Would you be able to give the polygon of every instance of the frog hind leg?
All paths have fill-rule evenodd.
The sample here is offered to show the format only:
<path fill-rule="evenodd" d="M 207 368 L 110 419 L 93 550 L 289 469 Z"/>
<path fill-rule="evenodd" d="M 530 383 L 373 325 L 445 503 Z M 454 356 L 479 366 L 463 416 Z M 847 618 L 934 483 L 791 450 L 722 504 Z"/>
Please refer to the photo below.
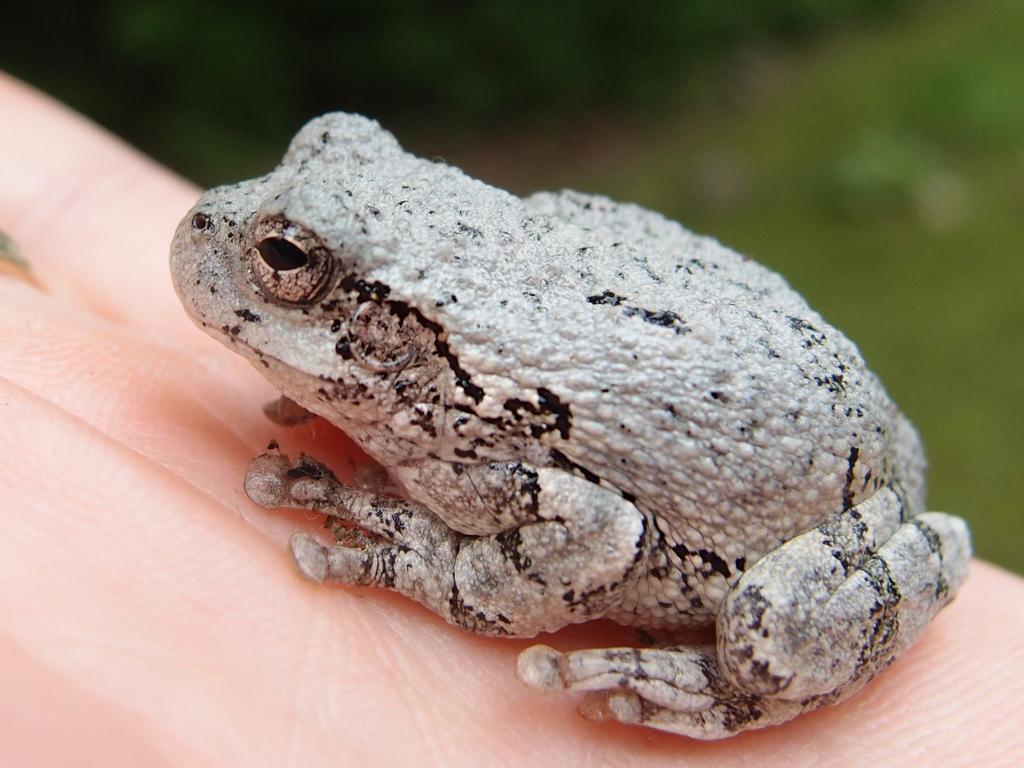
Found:
<path fill-rule="evenodd" d="M 806 711 L 849 697 L 908 648 L 934 615 L 953 598 L 965 577 L 971 549 L 966 525 L 958 518 L 932 511 L 904 520 L 902 503 L 895 492 L 884 489 L 819 526 L 788 541 L 750 567 L 728 593 L 717 620 L 717 648 L 596 649 L 563 654 L 540 645 L 528 649 L 519 657 L 519 677 L 538 687 L 586 692 L 580 713 L 593 718 L 611 718 L 705 739 L 722 738 L 742 730 L 780 723 Z"/>
<path fill-rule="evenodd" d="M 536 469 L 538 503 L 531 502 L 507 519 L 519 521 L 496 533 L 473 535 L 453 531 L 437 514 L 418 502 L 372 494 L 343 485 L 321 464 L 306 456 L 292 465 L 285 456 L 265 455 L 253 460 L 244 484 L 249 497 L 260 506 L 311 509 L 354 524 L 364 532 L 349 536 L 339 531 L 340 546 L 326 546 L 309 534 L 296 533 L 290 543 L 299 572 L 315 582 L 330 580 L 390 588 L 419 601 L 454 624 L 483 634 L 528 636 L 603 615 L 638 571 L 650 543 L 646 518 L 629 500 L 555 467 Z"/>

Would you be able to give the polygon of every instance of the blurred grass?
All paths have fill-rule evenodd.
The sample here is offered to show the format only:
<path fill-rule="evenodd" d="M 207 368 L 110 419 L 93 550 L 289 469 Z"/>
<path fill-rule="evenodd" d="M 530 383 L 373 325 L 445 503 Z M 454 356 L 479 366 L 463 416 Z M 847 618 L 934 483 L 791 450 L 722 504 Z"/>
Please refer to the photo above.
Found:
<path fill-rule="evenodd" d="M 867 360 L 921 431 L 929 452 L 929 506 L 966 516 L 971 523 L 978 555 L 1024 573 L 1024 218 L 1024 4 L 1016 0 L 981 0 L 972 3 L 932 2 L 886 24 L 862 26 L 798 53 L 761 57 L 766 82 L 740 101 L 707 96 L 706 107 L 662 123 L 646 145 L 605 178 L 579 178 L 582 185 L 661 210 L 782 272 L 815 307 L 858 343 Z"/>
<path fill-rule="evenodd" d="M 640 8 L 628 0 L 559 0 L 489 0 L 483 3 L 404 0 L 370 3 L 353 0 L 291 0 L 284 6 L 236 0 L 103 0 L 94 4 L 37 0 L 0 6 L 0 26 L 8 32 L 0 46 L 0 65 L 118 132 L 140 149 L 206 186 L 236 178 L 241 168 L 265 167 L 278 159 L 279 149 L 310 115 L 336 109 L 372 114 L 393 130 L 419 130 L 431 125 L 441 129 L 491 130 L 596 108 L 616 113 L 659 103 L 661 94 L 698 66 L 749 39 L 801 40 L 856 18 L 879 16 L 915 0 L 780 0 L 753 4 L 743 0 L 649 0 Z"/>

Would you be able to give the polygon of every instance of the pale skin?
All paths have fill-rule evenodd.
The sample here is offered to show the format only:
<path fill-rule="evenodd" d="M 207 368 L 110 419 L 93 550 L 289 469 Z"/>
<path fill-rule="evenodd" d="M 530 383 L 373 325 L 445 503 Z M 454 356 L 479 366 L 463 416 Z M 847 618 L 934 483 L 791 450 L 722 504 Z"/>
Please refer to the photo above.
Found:
<path fill-rule="evenodd" d="M 379 590 L 313 586 L 295 574 L 286 545 L 293 528 L 314 523 L 303 513 L 266 512 L 247 501 L 241 485 L 249 459 L 275 437 L 292 456 L 306 450 L 346 474 L 349 443 L 321 419 L 289 430 L 268 423 L 259 406 L 275 395 L 249 365 L 194 328 L 181 311 L 166 272 L 166 244 L 177 221 L 199 192 L 62 108 L 11 80 L 0 80 L 3 120 L 0 227 L 17 241 L 46 292 L 15 276 L 0 276 L 0 475 L 4 482 L 0 572 L 0 740 L 13 763 L 99 759 L 137 764 L 318 764 L 403 762 L 563 764 L 818 764 L 823 754 L 836 764 L 999 764 L 1024 755 L 1024 720 L 1017 705 L 1024 666 L 1024 581 L 978 561 L 956 601 L 944 610 L 905 656 L 854 699 L 778 726 L 709 745 L 636 728 L 583 721 L 565 696 L 542 694 L 521 685 L 510 671 L 526 642 L 481 638 L 455 629 L 409 600 Z M 603 624 L 578 627 L 540 640 L 563 650 L 630 642 L 631 633 Z"/>

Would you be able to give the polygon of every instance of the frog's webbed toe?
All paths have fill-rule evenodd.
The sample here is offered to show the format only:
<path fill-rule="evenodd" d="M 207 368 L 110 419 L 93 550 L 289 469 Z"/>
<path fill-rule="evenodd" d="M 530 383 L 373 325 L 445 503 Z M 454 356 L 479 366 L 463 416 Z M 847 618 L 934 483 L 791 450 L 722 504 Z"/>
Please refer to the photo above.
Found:
<path fill-rule="evenodd" d="M 334 519 L 351 523 L 372 534 L 394 543 L 422 547 L 441 547 L 458 536 L 426 508 L 415 502 L 376 494 L 347 486 L 338 480 L 327 466 L 305 454 L 293 463 L 285 455 L 265 454 L 253 459 L 247 472 L 244 485 L 246 493 L 253 502 L 263 507 L 305 509 L 325 514 Z"/>
<path fill-rule="evenodd" d="M 350 488 L 341 483 L 326 466 L 305 455 L 293 464 L 285 456 L 266 454 L 252 460 L 245 481 L 245 489 L 251 500 L 264 507 L 306 509 L 326 514 L 337 524 L 331 526 L 337 543 L 327 546 L 308 533 L 294 533 L 290 543 L 294 561 L 301 574 L 315 583 L 329 580 L 358 585 L 377 586 L 397 590 L 435 609 L 446 604 L 451 591 L 455 558 L 461 537 L 421 505 Z"/>
<path fill-rule="evenodd" d="M 308 509 L 326 514 L 334 520 L 335 545 L 324 545 L 309 534 L 295 534 L 290 545 L 299 571 L 315 583 L 327 580 L 389 588 L 416 599 L 454 624 L 486 634 L 527 636 L 602 615 L 634 573 L 650 543 L 648 526 L 639 510 L 628 500 L 560 470 L 542 469 L 532 473 L 544 500 L 533 509 L 531 494 L 524 497 L 524 508 L 506 516 L 526 521 L 494 534 L 472 535 L 455 531 L 426 506 L 411 500 L 387 497 L 347 487 L 337 480 L 328 468 L 306 455 L 293 464 L 285 456 L 263 455 L 252 461 L 244 484 L 249 497 L 260 506 Z M 480 471 L 494 471 L 494 478 L 480 477 L 491 486 L 505 478 L 516 491 L 518 474 L 498 464 Z M 604 553 L 598 562 L 593 562 L 593 551 Z"/>
<path fill-rule="evenodd" d="M 803 710 L 800 703 L 766 698 L 740 690 L 724 679 L 719 669 L 715 649 L 708 646 L 652 648 L 609 648 L 560 653 L 546 646 L 529 647 L 519 656 L 517 672 L 523 681 L 535 687 L 583 693 L 578 708 L 581 715 L 592 720 L 612 720 L 641 725 L 702 739 L 722 738 L 742 729 L 760 727 L 784 722 Z"/>
<path fill-rule="evenodd" d="M 451 572 L 455 549 L 433 552 L 428 558 L 409 546 L 375 541 L 366 538 L 357 546 L 324 545 L 307 533 L 300 532 L 293 535 L 290 544 L 294 561 L 301 574 L 315 583 L 331 580 L 353 585 L 382 587 L 396 590 L 430 607 L 451 592 Z"/>

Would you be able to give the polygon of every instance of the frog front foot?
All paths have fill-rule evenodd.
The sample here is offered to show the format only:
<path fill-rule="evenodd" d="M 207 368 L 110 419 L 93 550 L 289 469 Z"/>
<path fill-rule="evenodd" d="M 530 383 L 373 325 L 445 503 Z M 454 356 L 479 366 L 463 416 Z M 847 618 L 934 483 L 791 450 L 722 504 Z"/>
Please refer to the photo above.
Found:
<path fill-rule="evenodd" d="M 409 500 L 388 497 L 345 486 L 322 464 L 305 455 L 293 464 L 285 456 L 266 454 L 252 460 L 244 485 L 250 499 L 262 507 L 307 509 L 323 513 L 343 525 L 333 525 L 337 544 L 327 546 L 308 533 L 296 533 L 291 540 L 292 555 L 300 572 L 313 582 L 332 581 L 392 589 L 415 599 L 454 624 L 487 635 L 528 636 L 604 615 L 642 559 L 637 556 L 649 546 L 646 521 L 636 507 L 621 497 L 557 469 L 533 469 L 545 500 L 536 505 L 518 493 L 517 476 L 498 464 L 480 466 L 480 487 L 493 489 L 504 482 L 523 506 L 508 516 L 522 522 L 492 534 L 473 535 L 454 530 L 426 506 Z M 599 563 L 593 563 L 592 551 L 604 553 Z M 568 498 L 582 502 L 575 506 L 565 503 Z"/>
<path fill-rule="evenodd" d="M 933 511 L 903 520 L 903 505 L 893 490 L 885 489 L 814 529 L 789 540 L 754 564 L 729 591 L 717 619 L 717 647 L 616 648 L 560 653 L 545 646 L 534 646 L 520 654 L 519 677 L 534 687 L 582 692 L 581 714 L 594 719 L 615 719 L 703 739 L 721 738 L 743 730 L 781 723 L 801 713 L 849 697 L 906 650 L 938 610 L 951 600 L 966 576 L 971 542 L 961 519 Z"/>
<path fill-rule="evenodd" d="M 451 592 L 453 568 L 461 537 L 420 505 L 351 488 L 341 483 L 326 466 L 308 456 L 302 456 L 293 465 L 286 456 L 265 454 L 253 459 L 246 476 L 244 489 L 252 501 L 267 508 L 301 508 L 329 515 L 337 544 L 325 545 L 312 535 L 301 532 L 293 534 L 290 545 L 294 561 L 301 574 L 313 582 L 332 580 L 350 584 L 391 588 L 434 608 Z M 344 523 L 359 526 L 346 533 Z"/>

